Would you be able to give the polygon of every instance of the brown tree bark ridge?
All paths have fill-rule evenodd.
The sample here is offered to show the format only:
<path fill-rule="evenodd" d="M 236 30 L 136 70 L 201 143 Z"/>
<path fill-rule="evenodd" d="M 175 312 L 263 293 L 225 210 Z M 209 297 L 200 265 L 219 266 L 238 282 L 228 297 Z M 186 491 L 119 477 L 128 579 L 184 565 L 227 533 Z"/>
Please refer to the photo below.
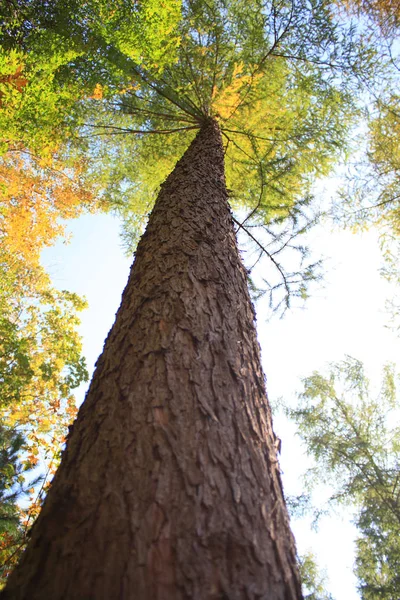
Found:
<path fill-rule="evenodd" d="M 32 533 L 30 543 L 1 596 L 2 600 L 214 600 L 298 600 L 302 598 L 296 565 L 295 550 L 282 493 L 271 422 L 254 323 L 254 314 L 248 293 L 246 275 L 238 253 L 225 186 L 222 141 L 216 122 L 207 122 L 162 187 L 138 250 L 116 319 L 97 364 L 91 387 L 73 428 L 61 464 Z"/>

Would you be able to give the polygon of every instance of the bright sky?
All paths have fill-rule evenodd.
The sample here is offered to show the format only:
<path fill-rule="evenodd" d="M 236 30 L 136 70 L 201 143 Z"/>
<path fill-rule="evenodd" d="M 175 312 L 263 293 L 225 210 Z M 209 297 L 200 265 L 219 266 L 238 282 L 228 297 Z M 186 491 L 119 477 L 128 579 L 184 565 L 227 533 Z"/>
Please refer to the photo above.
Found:
<path fill-rule="evenodd" d="M 384 309 L 385 301 L 393 290 L 383 281 L 378 272 L 381 261 L 377 235 L 372 232 L 359 235 L 344 231 L 333 234 L 320 228 L 312 243 L 314 248 L 331 259 L 326 264 L 325 287 L 307 301 L 306 309 L 294 311 L 283 319 L 264 324 L 262 306 L 258 311 L 258 327 L 269 394 L 271 398 L 283 396 L 289 402 L 301 388 L 300 380 L 315 370 L 322 370 L 327 363 L 341 360 L 347 354 L 363 361 L 366 367 L 366 374 L 378 383 L 383 364 L 388 361 L 397 362 L 400 355 L 400 339 L 384 326 L 389 319 Z M 336 600 L 351 600 L 360 598 L 355 588 L 356 580 L 352 572 L 354 556 L 353 541 L 356 529 L 348 524 L 349 515 L 343 512 L 343 519 L 326 519 L 322 521 L 317 535 L 311 531 L 309 521 L 297 522 L 294 528 L 299 551 L 313 549 L 320 567 L 325 567 L 329 577 L 328 589 Z M 281 461 L 286 492 L 294 494 L 302 492 L 297 477 L 298 472 L 305 468 L 305 459 L 293 426 L 289 427 L 286 421 L 277 420 L 274 427 L 283 441 Z"/>
<path fill-rule="evenodd" d="M 388 360 L 395 361 L 399 355 L 400 343 L 398 338 L 384 327 L 387 317 L 384 311 L 385 300 L 390 292 L 378 273 L 380 258 L 376 234 L 370 233 L 356 236 L 348 232 L 332 233 L 319 227 L 313 234 L 312 244 L 316 253 L 332 258 L 327 262 L 324 288 L 315 291 L 313 297 L 307 301 L 306 308 L 287 313 L 283 320 L 275 319 L 266 323 L 268 313 L 261 303 L 258 307 L 258 331 L 270 398 L 283 396 L 289 401 L 301 388 L 300 379 L 330 362 L 341 360 L 346 353 L 364 361 L 370 378 L 379 377 L 381 367 Z M 91 371 L 97 356 L 101 353 L 105 337 L 112 325 L 128 275 L 131 261 L 125 257 L 122 250 L 117 221 L 108 215 L 92 215 L 83 217 L 67 226 L 72 234 L 71 244 L 66 245 L 61 243 L 43 253 L 44 262 L 57 286 L 86 296 L 90 307 L 82 316 L 81 332 L 84 340 L 84 351 Z M 336 600 L 354 600 L 359 597 L 355 589 L 356 580 L 352 574 L 354 532 L 345 518 L 323 520 L 317 535 L 312 532 L 308 520 L 293 524 L 300 553 L 310 547 L 316 553 L 319 566 L 326 569 L 329 577 L 328 588 Z M 296 475 L 303 470 L 306 462 L 292 426 L 278 418 L 275 428 L 283 443 L 281 461 L 287 493 L 295 493 L 301 491 Z M 85 390 L 80 389 L 77 402 L 82 402 Z"/>

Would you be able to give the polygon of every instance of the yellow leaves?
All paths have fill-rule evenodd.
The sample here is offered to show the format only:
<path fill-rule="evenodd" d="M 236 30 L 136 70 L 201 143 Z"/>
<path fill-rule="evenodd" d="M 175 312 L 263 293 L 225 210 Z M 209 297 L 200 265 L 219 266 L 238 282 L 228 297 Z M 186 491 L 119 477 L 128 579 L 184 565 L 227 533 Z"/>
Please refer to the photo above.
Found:
<path fill-rule="evenodd" d="M 55 290 L 51 287 L 49 277 L 40 264 L 40 255 L 43 248 L 53 243 L 65 231 L 61 219 L 76 217 L 87 207 L 91 208 L 95 204 L 93 194 L 86 190 L 80 177 L 85 168 L 84 162 L 77 162 L 66 167 L 57 156 L 49 152 L 39 157 L 28 151 L 20 149 L 0 157 L 0 379 L 2 383 L 0 394 L 1 424 L 20 432 L 25 438 L 24 453 L 19 459 L 25 467 L 47 466 L 49 474 L 56 467 L 60 446 L 65 438 L 68 426 L 77 413 L 71 390 L 88 377 L 81 353 L 81 341 L 76 329 L 79 324 L 77 312 L 85 307 L 85 302 L 74 294 Z M 31 505 L 25 515 L 26 523 L 30 523 L 39 511 L 41 499 L 31 491 Z M 0 549 L 0 561 L 8 556 L 8 549 Z"/>
<path fill-rule="evenodd" d="M 225 120 L 229 119 L 242 104 L 245 94 L 249 92 L 251 88 L 257 87 L 258 81 L 263 77 L 261 73 L 257 74 L 251 72 L 247 74 L 243 73 L 244 68 L 243 64 L 239 63 L 234 66 L 233 72 L 230 78 L 230 83 L 225 87 L 218 91 L 216 87 L 213 91 L 212 108 L 216 115 Z"/>
<path fill-rule="evenodd" d="M 16 152 L 8 154 L 0 160 L 0 237 L 2 245 L 6 247 L 9 253 L 33 266 L 37 266 L 42 248 L 52 244 L 58 236 L 63 233 L 64 227 L 59 220 L 77 217 L 85 207 L 94 202 L 93 196 L 78 183 L 73 180 L 56 158 L 39 159 L 26 152 Z"/>
<path fill-rule="evenodd" d="M 97 83 L 94 88 L 92 95 L 89 97 L 92 99 L 99 100 L 103 98 L 103 87 L 101 84 Z"/>

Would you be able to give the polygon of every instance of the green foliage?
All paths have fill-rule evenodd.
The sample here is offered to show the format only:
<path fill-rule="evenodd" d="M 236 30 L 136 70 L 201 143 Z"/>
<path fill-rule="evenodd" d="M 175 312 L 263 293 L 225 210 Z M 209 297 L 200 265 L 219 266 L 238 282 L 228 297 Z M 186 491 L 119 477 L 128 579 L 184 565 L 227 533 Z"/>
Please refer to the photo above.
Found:
<path fill-rule="evenodd" d="M 20 524 L 20 512 L 16 503 L 19 494 L 10 490 L 16 486 L 20 487 L 23 479 L 22 469 L 19 457 L 25 441 L 21 435 L 13 430 L 1 426 L 0 429 L 0 582 L 8 573 L 13 554 L 22 541 L 23 534 Z"/>
<path fill-rule="evenodd" d="M 93 172 L 97 178 L 103 171 L 104 197 L 127 217 L 129 230 L 129 214 L 146 215 L 154 201 L 155 192 L 205 119 L 212 117 L 219 121 L 226 146 L 226 173 L 233 207 L 254 211 L 260 223 L 287 218 L 291 208 L 307 194 L 316 175 L 327 174 L 336 158 L 343 152 L 354 107 L 350 94 L 350 81 L 345 68 L 356 63 L 359 49 L 353 40 L 354 32 L 335 23 L 327 1 L 319 0 L 311 6 L 300 0 L 288 3 L 229 1 L 214 0 L 205 4 L 201 2 L 184 3 L 180 32 L 180 41 L 173 66 L 166 64 L 161 72 L 147 64 L 130 68 L 131 81 L 105 100 L 87 103 L 83 137 L 94 161 Z M 343 70 L 341 85 L 337 85 L 336 72 Z M 108 151 L 99 143 L 107 141 Z"/>
<path fill-rule="evenodd" d="M 328 174 L 339 157 L 344 156 L 351 126 L 357 113 L 355 104 L 358 88 L 357 72 L 365 68 L 372 72 L 373 54 L 356 35 L 351 25 L 339 23 L 329 0 L 317 0 L 311 4 L 300 0 L 276 3 L 272 0 L 259 0 L 249 3 L 242 0 L 213 0 L 209 2 L 183 2 L 179 31 L 180 41 L 175 50 L 173 60 L 156 66 L 146 60 L 137 65 L 113 55 L 122 72 L 120 85 L 108 85 L 102 97 L 93 97 L 81 103 L 79 138 L 69 145 L 68 152 L 91 157 L 87 179 L 99 187 L 102 201 L 123 217 L 124 238 L 128 251 L 133 251 L 161 185 L 204 122 L 210 118 L 217 119 L 223 135 L 227 185 L 230 191 L 230 202 L 238 217 L 237 224 L 254 246 L 269 258 L 273 273 L 277 269 L 279 282 L 269 272 L 261 286 L 270 288 L 273 305 L 287 307 L 291 297 L 306 298 L 308 284 L 315 279 L 318 265 L 302 262 L 308 252 L 299 247 L 299 267 L 288 272 L 274 257 L 284 248 L 294 248 L 293 239 L 307 229 L 315 219 L 311 217 L 304 225 L 303 210 L 309 203 L 314 179 Z"/>
<path fill-rule="evenodd" d="M 325 576 L 320 574 L 314 555 L 310 552 L 309 552 L 299 558 L 299 565 L 300 573 L 303 589 L 304 600 L 334 600 L 330 593 L 326 589 L 326 580 Z"/>
<path fill-rule="evenodd" d="M 226 149 L 226 174 L 233 208 L 247 213 L 241 229 L 266 225 L 279 227 L 287 219 L 296 224 L 297 208 L 308 201 L 314 178 L 328 174 L 337 158 L 344 154 L 355 109 L 354 98 L 358 89 L 357 73 L 368 67 L 371 74 L 373 55 L 351 25 L 340 23 L 329 0 L 317 0 L 311 4 L 301 0 L 277 2 L 273 0 L 221 0 L 184 2 L 181 9 L 177 0 L 161 3 L 151 0 L 135 4 L 122 0 L 115 3 L 101 0 L 42 3 L 20 0 L 3 8 L 1 29 L 6 56 L 15 51 L 36 70 L 30 78 L 27 73 L 21 96 L 27 101 L 46 70 L 40 65 L 47 64 L 49 105 L 54 104 L 47 117 L 53 128 L 31 118 L 27 127 L 22 104 L 15 113 L 16 129 L 8 136 L 43 148 L 47 139 L 67 141 L 67 149 L 57 147 L 62 158 L 75 154 L 88 160 L 85 184 L 96 188 L 104 206 L 110 206 L 124 218 L 124 235 L 128 248 L 133 249 L 143 228 L 159 187 L 206 118 L 215 118 L 220 122 Z M 302 266 L 303 273 L 293 272 L 297 296 L 306 297 L 308 283 L 315 277 L 313 265 Z M 284 283 L 273 288 L 282 289 L 288 305 L 291 286 L 284 274 Z M 39 114 L 46 118 L 46 108 L 36 99 Z"/>
<path fill-rule="evenodd" d="M 315 465 L 308 474 L 308 480 L 311 487 L 324 482 L 333 487 L 330 503 L 341 502 L 355 506 L 357 510 L 355 521 L 360 533 L 357 543 L 356 574 L 359 579 L 359 588 L 363 599 L 370 600 L 377 598 L 392 600 L 400 595 L 400 511 L 399 494 L 400 468 L 400 428 L 397 423 L 400 406 L 393 365 L 385 366 L 380 392 L 375 399 L 371 395 L 369 382 L 359 361 L 349 357 L 344 361 L 332 366 L 328 376 L 315 373 L 304 381 L 304 388 L 298 408 L 288 410 L 288 414 L 297 424 L 308 453 L 315 459 Z"/>
<path fill-rule="evenodd" d="M 23 499 L 28 493 L 26 482 L 26 478 L 29 473 L 30 467 L 21 463 L 21 455 L 26 448 L 24 436 L 17 430 L 0 425 L 0 586 L 14 565 L 25 543 L 26 529 L 22 522 L 23 510 L 18 506 L 17 502 Z M 30 482 L 29 486 L 36 485 L 40 478 Z"/>
<path fill-rule="evenodd" d="M 31 151 L 47 155 L 56 149 L 61 137 L 68 135 L 68 128 L 65 124 L 65 120 L 73 105 L 82 93 L 81 88 L 73 83 L 61 86 L 56 83 L 55 76 L 57 71 L 63 63 L 74 59 L 77 53 L 67 47 L 61 40 L 54 40 L 46 53 L 39 55 L 27 54 L 19 49 L 6 50 L 0 46 L 0 119 L 1 141 L 0 152 L 29 147 Z"/>
<path fill-rule="evenodd" d="M 79 324 L 78 312 L 85 307 L 85 302 L 74 294 L 53 290 L 44 271 L 38 265 L 34 268 L 15 257 L 11 261 L 3 246 L 0 264 L 0 502 L 0 584 L 10 571 L 21 553 L 26 539 L 26 533 L 40 507 L 41 499 L 57 464 L 61 445 L 65 438 L 68 426 L 77 412 L 72 390 L 88 378 L 77 328 Z M 26 477 L 35 465 L 46 471 L 46 475 L 43 486 L 39 493 L 34 492 L 38 479 L 27 484 Z M 23 509 L 16 503 L 29 493 L 26 488 L 30 488 L 28 506 Z"/>
<path fill-rule="evenodd" d="M 123 69 L 128 70 L 130 64 L 145 61 L 154 66 L 172 58 L 178 40 L 174 32 L 180 13 L 180 3 L 176 0 L 169 0 L 161 4 L 153 0 L 136 3 L 125 1 L 94 0 L 88 3 L 77 0 L 48 2 L 23 0 L 3 3 L 0 9 L 0 128 L 2 132 L 0 151 L 23 147 L 40 154 L 51 151 L 73 134 L 76 123 L 76 111 L 82 98 L 97 94 L 131 79 Z"/>

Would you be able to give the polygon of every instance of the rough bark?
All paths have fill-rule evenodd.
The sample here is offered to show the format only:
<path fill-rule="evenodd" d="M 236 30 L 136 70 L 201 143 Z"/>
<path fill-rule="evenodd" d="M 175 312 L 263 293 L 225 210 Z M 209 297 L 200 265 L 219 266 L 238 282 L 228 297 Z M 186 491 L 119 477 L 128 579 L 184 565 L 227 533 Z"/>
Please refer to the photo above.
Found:
<path fill-rule="evenodd" d="M 117 317 L 96 368 L 91 387 L 72 430 L 62 462 L 33 531 L 29 546 L 8 584 L 1 600 L 187 600 L 230 599 L 297 600 L 302 597 L 296 568 L 295 551 L 282 492 L 271 421 L 245 273 L 237 249 L 225 186 L 222 143 L 217 125 L 211 121 L 203 128 L 163 186 L 137 253 Z"/>

